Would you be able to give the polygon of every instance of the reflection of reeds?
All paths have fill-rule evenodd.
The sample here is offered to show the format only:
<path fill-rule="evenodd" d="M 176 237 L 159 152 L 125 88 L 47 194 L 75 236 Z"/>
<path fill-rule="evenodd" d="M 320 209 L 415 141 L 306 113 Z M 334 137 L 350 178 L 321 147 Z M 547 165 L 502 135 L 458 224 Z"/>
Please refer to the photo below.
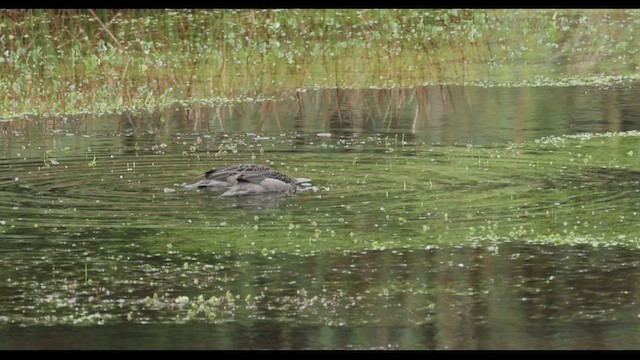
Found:
<path fill-rule="evenodd" d="M 414 112 L 411 128 L 414 133 L 430 115 L 430 100 L 434 92 L 441 93 L 447 87 L 433 86 L 426 87 L 419 86 L 410 88 L 378 89 L 325 89 L 295 92 L 294 96 L 281 99 L 226 104 L 194 106 L 158 110 L 146 115 L 125 113 L 121 115 L 104 117 L 118 119 L 116 131 L 123 133 L 131 131 L 136 134 L 151 133 L 168 129 L 179 129 L 183 131 L 204 131 L 273 133 L 286 131 L 323 132 L 331 131 L 355 133 L 377 129 L 381 131 L 387 131 L 400 127 L 407 128 L 406 124 L 401 123 L 407 116 L 401 112 L 409 110 Z M 7 132 L 19 131 L 20 123 L 26 123 L 17 119 L 13 121 L 0 123 L 1 129 Z M 47 126 L 51 130 L 66 127 L 66 121 L 47 121 Z M 75 116 L 72 121 L 82 121 L 87 115 Z"/>
<path fill-rule="evenodd" d="M 37 121 L 22 119 L 0 122 L 0 139 L 12 139 L 3 135 L 16 134 L 31 139 L 50 133 L 105 134 L 117 133 L 141 136 L 165 136 L 177 133 L 244 133 L 251 132 L 272 136 L 277 134 L 292 133 L 300 135 L 305 140 L 310 133 L 330 133 L 336 137 L 349 137 L 359 134 L 383 134 L 407 136 L 407 141 L 420 138 L 424 141 L 454 143 L 474 140 L 481 142 L 506 138 L 518 143 L 537 133 L 534 129 L 555 129 L 560 132 L 571 128 L 582 131 L 623 131 L 634 127 L 632 119 L 635 112 L 628 105 L 629 91 L 621 90 L 583 94 L 582 88 L 568 90 L 563 88 L 491 88 L 439 85 L 387 89 L 324 89 L 295 92 L 292 96 L 256 102 L 220 104 L 213 106 L 205 105 L 177 106 L 144 114 L 120 114 L 97 117 L 89 115 L 70 116 L 66 118 L 51 117 Z M 583 117 L 576 119 L 576 109 L 588 109 Z"/>

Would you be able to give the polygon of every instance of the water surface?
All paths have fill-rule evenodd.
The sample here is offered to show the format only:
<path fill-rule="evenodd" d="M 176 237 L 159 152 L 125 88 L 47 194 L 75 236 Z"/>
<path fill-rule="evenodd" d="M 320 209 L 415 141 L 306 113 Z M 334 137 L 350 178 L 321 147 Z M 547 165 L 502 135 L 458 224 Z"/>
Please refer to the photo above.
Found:
<path fill-rule="evenodd" d="M 630 349 L 640 348 L 637 338 L 640 311 L 635 279 L 638 275 L 638 175 L 640 171 L 636 86 L 609 88 L 496 88 L 427 86 L 407 89 L 306 91 L 277 101 L 212 108 L 173 109 L 144 116 L 119 115 L 102 118 L 38 119 L 2 123 L 0 182 L 0 250 L 4 256 L 0 266 L 0 348 L 11 349 Z M 207 169 L 237 162 L 267 163 L 292 176 L 312 178 L 319 191 L 280 197 L 219 198 L 216 194 L 181 190 L 181 184 L 192 182 Z"/>

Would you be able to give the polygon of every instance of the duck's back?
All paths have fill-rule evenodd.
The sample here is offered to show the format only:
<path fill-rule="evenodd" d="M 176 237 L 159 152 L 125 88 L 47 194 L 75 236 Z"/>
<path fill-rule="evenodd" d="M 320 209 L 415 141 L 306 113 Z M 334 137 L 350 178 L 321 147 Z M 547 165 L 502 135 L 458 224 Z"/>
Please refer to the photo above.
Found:
<path fill-rule="evenodd" d="M 202 180 L 194 184 L 186 185 L 185 188 L 228 189 L 222 195 L 226 196 L 275 192 L 295 192 L 297 187 L 297 181 L 280 172 L 279 172 L 268 166 L 260 164 L 239 164 L 222 168 L 209 170 L 204 175 Z"/>
<path fill-rule="evenodd" d="M 204 179 L 211 180 L 226 181 L 229 177 L 234 176 L 241 173 L 244 174 L 257 174 L 267 172 L 271 172 L 276 171 L 271 168 L 265 165 L 259 164 L 239 164 L 217 169 L 213 169 L 208 171 L 204 174 Z"/>

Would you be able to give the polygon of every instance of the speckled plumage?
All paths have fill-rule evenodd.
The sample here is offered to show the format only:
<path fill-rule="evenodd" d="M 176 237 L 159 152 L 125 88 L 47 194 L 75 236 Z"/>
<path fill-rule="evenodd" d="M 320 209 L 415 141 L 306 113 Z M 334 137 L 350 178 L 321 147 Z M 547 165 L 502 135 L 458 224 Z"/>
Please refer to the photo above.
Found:
<path fill-rule="evenodd" d="M 185 188 L 191 189 L 226 190 L 222 195 L 227 196 L 269 193 L 278 192 L 282 193 L 295 192 L 300 182 L 307 181 L 309 179 L 294 179 L 268 166 L 260 164 L 238 164 L 222 168 L 209 170 L 204 174 L 203 179 L 193 184 L 185 185 Z"/>

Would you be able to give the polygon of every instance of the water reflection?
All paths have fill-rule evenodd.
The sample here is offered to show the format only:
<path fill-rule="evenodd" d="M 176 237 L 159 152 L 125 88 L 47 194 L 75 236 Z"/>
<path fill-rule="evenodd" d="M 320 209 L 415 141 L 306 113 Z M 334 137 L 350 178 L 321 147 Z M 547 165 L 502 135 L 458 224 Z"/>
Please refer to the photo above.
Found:
<path fill-rule="evenodd" d="M 549 87 L 487 88 L 468 86 L 447 86 L 443 85 L 388 89 L 326 89 L 297 92 L 279 99 L 207 107 L 175 108 L 153 114 L 135 116 L 128 114 L 103 118 L 78 117 L 73 119 L 37 121 L 15 121 L 1 124 L 4 133 L 29 132 L 33 136 L 37 133 L 66 132 L 84 134 L 99 134 L 112 133 L 142 136 L 155 134 L 192 133 L 246 133 L 267 134 L 294 133 L 306 134 L 329 133 L 337 137 L 351 137 L 370 134 L 402 134 L 406 141 L 449 144 L 463 143 L 483 144 L 506 141 L 519 142 L 547 135 L 587 132 L 622 131 L 637 129 L 640 109 L 633 100 L 639 96 L 637 86 L 602 89 L 591 87 Z"/>
<path fill-rule="evenodd" d="M 174 294 L 213 293 L 222 285 L 241 300 L 248 294 L 266 293 L 263 297 L 256 296 L 255 307 L 233 306 L 220 313 L 217 319 L 170 325 L 166 323 L 181 313 L 178 309 L 158 309 L 154 326 L 138 326 L 135 296 L 121 291 L 131 286 L 125 275 L 120 282 L 111 278 L 109 260 L 98 260 L 97 266 L 105 265 L 101 284 L 113 294 L 75 294 L 80 312 L 93 312 L 91 302 L 108 306 L 109 299 L 125 298 L 123 313 L 129 313 L 129 322 L 123 316 L 101 326 L 89 325 L 79 328 L 61 326 L 20 328 L 12 325 L 16 310 L 4 305 L 3 316 L 13 319 L 0 328 L 0 348 L 55 349 L 59 348 L 104 349 L 365 349 L 384 348 L 407 349 L 640 349 L 636 334 L 639 329 L 637 301 L 640 291 L 636 283 L 640 264 L 637 251 L 572 247 L 504 244 L 498 251 L 486 247 L 466 248 L 443 248 L 421 251 L 378 251 L 358 253 L 327 253 L 309 256 L 274 255 L 272 259 L 259 255 L 246 255 L 232 258 L 200 255 L 192 258 L 188 278 L 204 279 L 212 269 L 202 265 L 215 263 L 227 277 L 224 283 L 214 280 L 208 287 L 193 282 L 172 284 Z M 173 260 L 146 256 L 145 263 L 166 274 Z M 158 276 L 131 265 L 138 261 L 131 252 L 130 275 L 149 278 Z M 34 287 L 54 289 L 54 283 L 41 277 Z M 12 282 L 20 282 L 26 274 L 12 273 Z M 183 262 L 174 256 L 176 268 L 183 267 Z M 58 316 L 64 316 L 66 305 L 58 309 Z M 5 284 L 1 290 L 6 296 L 8 289 Z M 42 336 L 48 341 L 31 341 Z M 26 316 L 32 310 L 21 310 Z"/>

